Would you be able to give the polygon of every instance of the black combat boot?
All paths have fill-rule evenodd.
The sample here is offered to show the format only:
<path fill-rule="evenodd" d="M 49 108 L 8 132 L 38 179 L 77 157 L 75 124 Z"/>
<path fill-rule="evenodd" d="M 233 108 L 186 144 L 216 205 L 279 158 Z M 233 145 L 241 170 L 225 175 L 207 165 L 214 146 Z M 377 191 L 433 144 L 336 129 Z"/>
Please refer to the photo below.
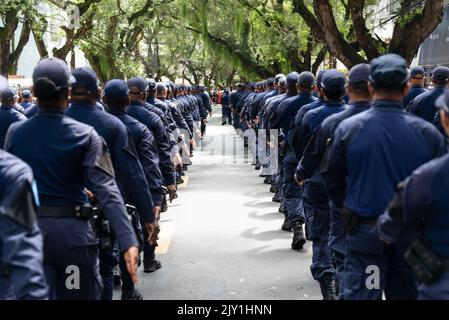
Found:
<path fill-rule="evenodd" d="M 272 184 L 270 188 L 270 192 L 273 193 L 277 193 L 277 189 L 276 185 L 274 185 Z"/>
<path fill-rule="evenodd" d="M 168 208 L 167 200 L 165 196 L 164 196 L 162 200 L 161 207 L 161 212 L 167 212 Z"/>
<path fill-rule="evenodd" d="M 337 285 L 336 281 L 332 275 L 327 275 L 323 280 L 319 282 L 320 284 L 321 292 L 323 296 L 323 300 L 339 300 L 337 292 Z"/>
<path fill-rule="evenodd" d="M 160 261 L 154 259 L 150 260 L 145 260 L 145 258 L 143 263 L 144 265 L 144 273 L 152 273 L 156 271 L 161 268 L 161 264 Z"/>
<path fill-rule="evenodd" d="M 183 164 L 182 169 L 184 171 L 188 171 L 188 165 L 187 164 Z"/>
<path fill-rule="evenodd" d="M 260 170 L 261 169 L 261 165 L 259 161 L 256 161 L 255 170 Z"/>
<path fill-rule="evenodd" d="M 140 292 L 136 289 L 131 289 L 129 290 L 122 290 L 121 300 L 143 300 L 143 297 Z"/>
<path fill-rule="evenodd" d="M 283 231 L 287 231 L 288 232 L 292 231 L 292 226 L 289 219 L 286 216 L 285 219 L 283 223 L 281 228 Z"/>
<path fill-rule="evenodd" d="M 280 200 L 278 193 L 275 193 L 272 199 L 272 202 L 279 203 L 281 202 L 281 198 Z"/>
<path fill-rule="evenodd" d="M 287 210 L 284 204 L 282 202 L 278 210 L 279 213 L 283 213 L 285 215 L 287 214 Z"/>
<path fill-rule="evenodd" d="M 121 275 L 119 265 L 115 266 L 113 270 L 114 284 L 114 288 L 117 288 L 121 286 Z"/>
<path fill-rule="evenodd" d="M 300 222 L 293 222 L 292 224 L 292 228 L 294 233 L 292 242 L 291 246 L 293 250 L 302 250 L 304 245 L 306 241 L 303 230 L 302 223 Z"/>
<path fill-rule="evenodd" d="M 267 176 L 266 176 L 264 180 L 264 184 L 272 184 L 272 177 L 273 176 L 269 175 Z"/>

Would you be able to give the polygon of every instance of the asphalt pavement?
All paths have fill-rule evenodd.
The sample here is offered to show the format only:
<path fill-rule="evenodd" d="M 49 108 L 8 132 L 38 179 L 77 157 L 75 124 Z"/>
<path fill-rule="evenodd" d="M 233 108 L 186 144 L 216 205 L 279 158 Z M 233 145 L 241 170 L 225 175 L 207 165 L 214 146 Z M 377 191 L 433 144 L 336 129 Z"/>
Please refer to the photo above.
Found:
<path fill-rule="evenodd" d="M 138 288 L 147 300 L 165 299 L 184 300 L 207 299 L 219 300 L 240 299 L 256 300 L 287 299 L 321 299 L 318 285 L 313 279 L 310 272 L 311 250 L 309 241 L 301 252 L 294 251 L 290 248 L 292 233 L 282 231 L 283 214 L 278 213 L 278 204 L 271 202 L 272 195 L 269 191 L 269 186 L 263 184 L 263 180 L 251 164 L 251 156 L 243 147 L 243 139 L 237 135 L 231 126 L 221 126 L 220 110 L 215 109 L 213 117 L 209 119 L 206 135 L 202 144 L 198 145 L 192 160 L 193 164 L 186 173 L 185 183 L 179 187 L 179 198 L 170 203 L 168 212 L 162 214 L 160 242 L 157 252 L 157 258 L 162 262 L 162 269 L 152 274 L 139 273 L 140 281 Z M 115 290 L 115 298 L 119 298 L 120 290 Z"/>

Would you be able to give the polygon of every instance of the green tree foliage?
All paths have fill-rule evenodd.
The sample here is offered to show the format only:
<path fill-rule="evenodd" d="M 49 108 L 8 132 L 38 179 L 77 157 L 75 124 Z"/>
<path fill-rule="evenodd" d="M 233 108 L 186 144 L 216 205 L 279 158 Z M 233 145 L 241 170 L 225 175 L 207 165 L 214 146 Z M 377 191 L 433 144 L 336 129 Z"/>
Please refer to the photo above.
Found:
<path fill-rule="evenodd" d="M 80 10 L 80 26 L 76 29 L 68 29 L 62 26 L 58 33 L 62 40 L 58 48 L 48 48 L 44 40 L 50 18 L 35 11 L 35 0 L 4 0 L 0 5 L 0 13 L 3 24 L 0 24 L 0 62 L 2 73 L 12 72 L 23 47 L 29 39 L 30 29 L 33 35 L 41 57 L 52 55 L 66 59 L 76 46 L 82 50 L 102 81 L 116 77 L 124 78 L 139 75 L 160 79 L 164 76 L 209 84 L 229 84 L 234 81 L 265 78 L 279 72 L 286 73 L 291 71 L 316 70 L 327 57 L 334 65 L 337 58 L 348 67 L 367 60 L 386 52 L 398 52 L 410 62 L 421 43 L 434 29 L 441 19 L 443 0 L 405 0 L 393 1 L 396 5 L 388 19 L 394 23 L 394 31 L 391 39 L 380 39 L 367 21 L 377 12 L 367 10 L 379 2 L 371 0 L 109 0 L 44 0 L 38 2 L 64 10 L 68 5 L 77 5 Z M 24 24 L 19 41 L 15 41 L 13 34 L 20 22 Z"/>

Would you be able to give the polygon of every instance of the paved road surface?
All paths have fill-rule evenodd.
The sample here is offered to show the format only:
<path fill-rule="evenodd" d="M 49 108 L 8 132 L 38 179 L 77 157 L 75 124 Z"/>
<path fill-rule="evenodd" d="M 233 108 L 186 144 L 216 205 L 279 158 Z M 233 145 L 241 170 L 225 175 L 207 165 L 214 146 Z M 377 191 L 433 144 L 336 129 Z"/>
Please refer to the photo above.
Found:
<path fill-rule="evenodd" d="M 146 299 L 219 299 L 320 299 L 319 288 L 310 273 L 311 250 L 309 242 L 301 253 L 290 249 L 291 238 L 292 234 L 281 231 L 280 227 L 283 221 L 283 215 L 277 212 L 279 206 L 271 201 L 272 195 L 245 156 L 242 139 L 236 135 L 232 127 L 228 126 L 222 127 L 219 111 L 215 111 L 215 115 L 209 122 L 208 130 L 202 147 L 196 150 L 192 165 L 187 173 L 186 183 L 178 189 L 180 197 L 171 204 L 168 212 L 162 215 L 161 224 L 162 228 L 158 258 L 162 263 L 163 268 L 152 274 L 140 273 L 139 289 Z M 120 290 L 116 290 L 114 298 L 119 298 Z M 226 149 L 226 154 L 222 155 L 222 149 Z"/>

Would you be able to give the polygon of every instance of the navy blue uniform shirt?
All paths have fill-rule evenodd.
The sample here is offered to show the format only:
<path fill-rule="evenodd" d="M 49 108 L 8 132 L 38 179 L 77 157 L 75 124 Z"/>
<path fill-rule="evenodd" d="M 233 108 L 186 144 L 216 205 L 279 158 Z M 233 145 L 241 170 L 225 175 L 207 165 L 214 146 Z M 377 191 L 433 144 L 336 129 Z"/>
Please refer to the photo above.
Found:
<path fill-rule="evenodd" d="M 131 133 L 134 143 L 148 183 L 155 206 L 160 206 L 164 195 L 163 184 L 163 178 L 160 170 L 158 153 L 156 143 L 153 135 L 146 126 L 127 114 L 124 110 L 115 109 L 111 108 L 108 112 L 119 118 Z"/>
<path fill-rule="evenodd" d="M 436 87 L 429 91 L 423 93 L 417 96 L 412 102 L 410 106 L 409 112 L 410 112 L 431 123 L 433 123 L 435 116 L 437 112 L 437 108 L 435 104 L 436 100 L 444 93 L 444 87 Z"/>
<path fill-rule="evenodd" d="M 12 124 L 19 121 L 23 121 L 27 119 L 25 116 L 13 108 L 8 106 L 3 106 L 3 104 L 0 108 L 0 148 L 3 148 L 5 140 L 5 137 L 8 130 L 11 125 Z"/>
<path fill-rule="evenodd" d="M 415 99 L 414 98 L 423 93 L 427 92 L 427 90 L 420 86 L 412 86 L 409 92 L 405 98 L 404 96 L 403 102 L 403 106 L 406 110 L 409 106 L 410 102 L 411 102 Z"/>
<path fill-rule="evenodd" d="M 338 208 L 345 207 L 363 217 L 374 219 L 384 212 L 394 195 L 396 186 L 421 165 L 445 153 L 443 137 L 433 125 L 408 113 L 402 108 L 402 101 L 381 100 L 373 102 L 373 107 L 369 110 L 345 120 L 339 125 L 335 132 L 329 154 L 329 168 L 326 181 L 329 196 Z"/>
<path fill-rule="evenodd" d="M 142 123 L 152 132 L 157 144 L 159 158 L 161 171 L 164 178 L 164 185 L 170 185 L 175 184 L 175 178 L 173 166 L 170 156 L 171 149 L 170 144 L 169 137 L 160 118 L 155 114 L 147 110 L 144 105 L 136 101 L 132 101 L 127 110 L 127 114 L 138 120 L 138 121 Z"/>
<path fill-rule="evenodd" d="M 304 150 L 304 154 L 297 168 L 296 175 L 303 180 L 310 179 L 319 168 L 321 163 L 325 160 L 325 152 L 336 129 L 342 121 L 355 115 L 371 108 L 371 103 L 367 101 L 365 102 L 354 102 L 347 107 L 346 110 L 330 116 L 324 120 L 314 133 L 312 137 Z"/>
<path fill-rule="evenodd" d="M 85 104 L 73 103 L 66 111 L 66 115 L 71 117 L 76 120 L 87 124 L 95 128 L 97 132 L 106 142 L 110 151 L 113 165 L 116 173 L 116 179 L 119 187 L 126 200 L 136 207 L 140 215 L 146 223 L 152 223 L 154 219 L 153 209 L 154 207 L 150 191 L 141 165 L 137 156 L 134 144 L 127 129 L 120 120 L 110 114 L 100 111 L 96 107 Z"/>
<path fill-rule="evenodd" d="M 132 246 L 139 246 L 134 231 L 129 221 L 124 203 L 114 177 L 114 173 L 107 165 L 108 154 L 106 145 L 93 128 L 64 115 L 63 110 L 56 109 L 42 109 L 31 119 L 13 124 L 8 133 L 5 144 L 5 149 L 26 162 L 33 170 L 37 185 L 40 204 L 52 207 L 86 205 L 88 201 L 84 188 L 89 186 L 94 188 L 99 202 L 111 224 L 121 249 L 126 250 Z M 81 239 L 86 235 L 79 235 Z"/>
<path fill-rule="evenodd" d="M 397 193 L 395 202 L 399 204 L 399 208 L 395 208 L 395 215 L 387 211 L 379 217 L 378 223 L 380 234 L 384 239 L 393 243 L 405 236 L 415 235 L 424 220 L 425 228 L 425 237 L 429 242 L 434 252 L 438 255 L 447 259 L 449 258 L 449 203 L 447 195 L 447 190 L 449 190 L 449 154 L 425 164 L 415 171 L 405 182 L 402 190 Z M 396 214 L 399 210 L 401 215 Z"/>
<path fill-rule="evenodd" d="M 10 297 L 17 299 L 48 299 L 48 290 L 43 269 L 43 239 L 36 222 L 36 210 L 37 200 L 32 187 L 34 182 L 31 168 L 25 163 L 16 157 L 0 149 L 0 262 L 8 272 L 8 277 L 2 276 L 0 283 L 0 298 L 5 299 Z"/>

